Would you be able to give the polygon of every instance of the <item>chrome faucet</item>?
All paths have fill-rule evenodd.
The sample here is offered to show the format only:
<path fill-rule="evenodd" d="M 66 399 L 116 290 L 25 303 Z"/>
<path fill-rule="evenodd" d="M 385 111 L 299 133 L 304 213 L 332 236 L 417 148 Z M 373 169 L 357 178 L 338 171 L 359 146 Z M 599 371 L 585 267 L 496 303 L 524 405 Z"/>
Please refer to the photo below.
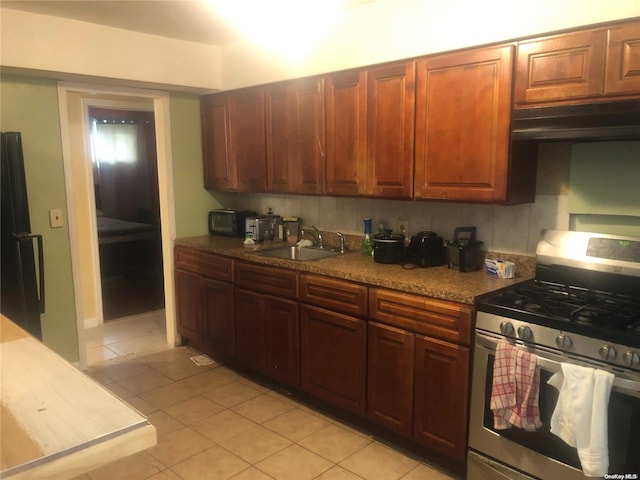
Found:
<path fill-rule="evenodd" d="M 343 233 L 339 232 L 336 233 L 340 240 L 340 253 L 343 254 L 345 253 L 345 237 Z"/>
<path fill-rule="evenodd" d="M 308 229 L 303 229 L 303 236 L 305 232 L 306 233 L 312 236 L 314 239 L 316 243 L 319 248 L 324 248 L 323 243 L 323 239 L 322 235 L 319 231 L 315 226 L 312 225 L 308 227 L 308 228 L 313 231 L 306 230 Z"/>

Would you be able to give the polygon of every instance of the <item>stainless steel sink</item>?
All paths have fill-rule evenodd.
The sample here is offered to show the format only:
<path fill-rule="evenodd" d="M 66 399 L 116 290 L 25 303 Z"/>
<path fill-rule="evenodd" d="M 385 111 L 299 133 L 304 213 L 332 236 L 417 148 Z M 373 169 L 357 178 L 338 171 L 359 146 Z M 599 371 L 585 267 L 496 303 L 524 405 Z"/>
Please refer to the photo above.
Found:
<path fill-rule="evenodd" d="M 325 258 L 339 255 L 339 252 L 328 249 L 323 249 L 312 247 L 305 247 L 301 248 L 296 246 L 285 246 L 276 248 L 253 252 L 255 255 L 292 260 L 305 261 L 317 260 Z"/>

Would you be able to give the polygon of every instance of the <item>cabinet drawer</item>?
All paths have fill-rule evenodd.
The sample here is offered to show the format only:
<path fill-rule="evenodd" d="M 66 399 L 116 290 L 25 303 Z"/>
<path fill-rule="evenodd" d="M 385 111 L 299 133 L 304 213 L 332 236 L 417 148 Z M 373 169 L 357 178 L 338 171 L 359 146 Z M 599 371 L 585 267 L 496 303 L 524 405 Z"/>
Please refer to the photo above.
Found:
<path fill-rule="evenodd" d="M 299 281 L 299 277 L 298 272 L 290 270 L 242 262 L 235 262 L 234 277 L 236 285 L 258 292 L 269 294 L 279 297 L 294 299 L 298 299 Z"/>
<path fill-rule="evenodd" d="M 432 337 L 443 339 L 470 346 L 473 314 L 473 306 L 409 294 L 376 288 L 371 288 L 369 294 L 369 304 L 370 318 L 386 324 Z"/>
<path fill-rule="evenodd" d="M 180 269 L 203 275 L 207 277 L 223 281 L 231 282 L 233 279 L 233 259 L 184 247 L 176 246 L 174 251 L 175 257 L 174 261 L 176 269 Z"/>
<path fill-rule="evenodd" d="M 366 286 L 342 280 L 314 275 L 302 274 L 300 280 L 300 299 L 302 302 L 326 308 L 330 310 L 363 317 L 367 315 L 367 306 L 368 290 Z"/>

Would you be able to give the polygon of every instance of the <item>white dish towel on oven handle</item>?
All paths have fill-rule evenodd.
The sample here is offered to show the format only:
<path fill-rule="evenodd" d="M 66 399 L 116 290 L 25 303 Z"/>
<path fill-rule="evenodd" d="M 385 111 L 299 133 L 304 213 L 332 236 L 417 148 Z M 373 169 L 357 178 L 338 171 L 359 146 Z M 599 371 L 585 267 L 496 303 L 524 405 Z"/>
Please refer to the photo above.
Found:
<path fill-rule="evenodd" d="M 610 394 L 614 378 L 614 374 L 601 370 L 589 368 L 567 363 L 562 363 L 562 372 L 558 372 L 549 379 L 548 383 L 558 389 L 560 393 L 556 406 L 551 419 L 551 432 L 565 441 L 569 445 L 577 449 L 584 475 L 591 477 L 601 477 L 608 473 L 609 460 L 608 443 L 608 407 Z"/>

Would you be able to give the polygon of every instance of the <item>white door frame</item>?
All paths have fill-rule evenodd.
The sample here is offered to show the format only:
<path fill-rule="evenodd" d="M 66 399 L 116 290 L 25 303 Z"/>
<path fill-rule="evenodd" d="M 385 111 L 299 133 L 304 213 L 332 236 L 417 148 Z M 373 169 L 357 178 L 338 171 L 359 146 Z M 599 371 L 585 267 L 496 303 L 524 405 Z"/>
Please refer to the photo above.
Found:
<path fill-rule="evenodd" d="M 72 179 L 71 157 L 72 143 L 80 140 L 71 138 L 69 122 L 69 93 L 81 93 L 82 103 L 84 133 L 82 141 L 87 158 L 87 165 L 90 165 L 89 149 L 87 144 L 88 134 L 88 106 L 104 106 L 106 101 L 135 109 L 140 106 L 135 101 L 142 102 L 152 100 L 155 120 L 162 247 L 167 344 L 176 346 L 179 340 L 176 327 L 174 293 L 174 282 L 172 273 L 173 257 L 173 245 L 175 238 L 175 220 L 170 128 L 170 113 L 169 94 L 166 92 L 141 89 L 95 86 L 93 85 L 59 82 L 58 93 L 62 146 L 65 174 L 65 183 L 67 202 L 67 213 L 70 241 L 77 325 L 79 360 L 80 367 L 87 370 L 85 328 L 99 325 L 102 321 L 102 307 L 100 283 L 97 231 L 95 216 L 95 200 L 89 206 L 90 218 L 77 219 L 74 206 L 74 181 L 92 182 L 92 178 L 87 173 Z M 93 254 L 90 255 L 95 277 L 95 286 L 96 304 L 99 308 L 98 319 L 86 319 L 84 315 L 82 282 L 80 280 L 80 262 L 87 259 L 81 259 L 78 248 L 78 225 L 80 221 L 89 222 L 92 232 Z M 93 188 L 87 182 L 87 190 L 93 199 Z"/>

